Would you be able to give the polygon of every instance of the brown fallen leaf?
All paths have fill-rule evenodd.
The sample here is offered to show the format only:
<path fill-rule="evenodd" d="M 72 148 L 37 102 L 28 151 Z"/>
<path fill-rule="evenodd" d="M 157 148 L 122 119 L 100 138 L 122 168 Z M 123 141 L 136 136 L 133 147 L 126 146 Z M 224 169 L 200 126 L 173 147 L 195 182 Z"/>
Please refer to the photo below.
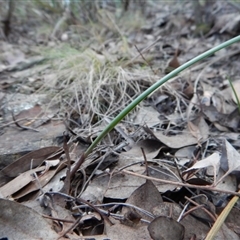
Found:
<path fill-rule="evenodd" d="M 58 239 L 59 235 L 53 230 L 51 225 L 48 221 L 35 211 L 32 209 L 16 202 L 4 199 L 0 199 L 0 204 L 1 208 L 0 215 L 0 236 L 7 239 L 22 239 L 26 240 L 39 239 L 43 239 L 47 240 Z"/>
<path fill-rule="evenodd" d="M 148 229 L 149 233 L 153 240 L 168 239 L 181 240 L 185 239 L 184 238 L 185 229 L 184 226 L 172 218 L 161 216 L 156 218 L 149 224 Z"/>
<path fill-rule="evenodd" d="M 209 134 L 209 127 L 205 120 L 202 116 L 198 117 L 191 121 L 193 122 L 192 123 L 197 127 L 197 134 L 198 144 L 200 141 L 204 141 L 208 138 Z"/>
<path fill-rule="evenodd" d="M 206 158 L 201 160 L 197 162 L 191 167 L 187 169 L 184 173 L 188 172 L 194 169 L 200 169 L 209 167 L 213 167 L 214 171 L 213 170 L 214 179 L 214 183 L 216 183 L 216 178 L 217 174 L 220 164 L 220 154 L 219 152 L 215 152 Z"/>
<path fill-rule="evenodd" d="M 219 126 L 219 127 L 216 125 L 217 128 L 221 130 L 224 127 L 232 128 L 233 130 L 237 131 L 237 130 L 239 123 L 240 117 L 238 108 L 235 108 L 235 110 L 228 114 L 224 114 L 217 111 L 217 110 L 214 106 L 210 105 L 211 106 L 205 106 L 203 105 L 202 107 L 205 117 L 211 122 L 215 124 L 217 123 Z M 221 125 L 221 129 L 220 127 Z"/>
<path fill-rule="evenodd" d="M 0 186 L 2 186 L 14 178 L 18 176 L 18 175 L 27 171 L 30 169 L 36 168 L 37 166 L 41 165 L 43 161 L 55 153 L 56 153 L 55 159 L 62 154 L 61 149 L 60 147 L 52 146 L 48 147 L 45 147 L 32 152 L 25 155 L 21 157 L 17 160 L 0 171 Z"/>
<path fill-rule="evenodd" d="M 45 168 L 43 172 L 38 176 L 37 175 L 38 180 L 34 177 L 31 182 L 23 188 L 19 189 L 19 191 L 14 193 L 12 196 L 14 199 L 18 199 L 23 197 L 29 194 L 38 190 L 42 187 L 43 187 L 50 182 L 53 177 L 62 169 L 65 168 L 67 162 L 63 161 L 57 166 L 47 170 L 47 169 L 46 165 Z M 28 200 L 29 198 L 31 199 L 33 197 L 29 196 L 28 195 Z M 22 179 L 18 179 L 21 181 L 22 181 Z M 11 183 L 10 181 L 9 184 Z M 35 197 L 34 195 L 33 198 Z"/>
<path fill-rule="evenodd" d="M 184 226 L 185 230 L 184 239 L 191 239 L 191 238 L 195 233 L 198 237 L 198 239 L 204 239 L 209 230 L 209 227 L 204 223 L 200 221 L 196 218 L 189 214 L 182 218 L 181 217 L 180 223 Z M 158 216 L 166 217 L 170 217 L 169 215 L 171 214 L 172 219 L 179 219 L 177 220 L 178 222 L 182 212 L 182 208 L 177 203 L 173 202 L 162 202 L 156 207 L 155 207 L 153 212 L 155 216 L 160 217 Z M 197 226 L 197 228 L 193 228 L 193 226 Z"/>
<path fill-rule="evenodd" d="M 149 233 L 147 229 L 147 224 L 141 223 L 134 227 L 131 227 L 118 222 L 115 224 L 110 226 L 109 224 L 105 224 L 105 230 L 106 234 L 109 239 L 116 239 L 120 240 L 133 239 L 151 239 Z"/>
<path fill-rule="evenodd" d="M 225 139 L 222 151 L 222 155 L 220 160 L 220 164 L 221 168 L 225 171 L 225 174 L 218 180 L 217 184 L 223 180 L 227 175 L 232 174 L 236 175 L 238 177 L 240 170 L 240 155 L 238 151 Z"/>
<path fill-rule="evenodd" d="M 146 182 L 134 191 L 131 195 L 127 200 L 126 203 L 128 203 L 141 208 L 149 212 L 152 212 L 152 209 L 156 206 L 161 202 L 163 201 L 161 195 L 155 185 L 150 180 L 146 180 Z M 140 211 L 136 210 L 137 213 L 144 219 L 148 219 L 152 220 L 152 218 L 150 218 L 144 214 Z M 126 207 L 123 207 L 122 212 L 124 214 L 131 212 L 132 210 Z"/>
<path fill-rule="evenodd" d="M 171 136 L 167 136 L 165 135 L 161 132 L 154 132 L 154 135 L 163 143 L 170 148 L 176 149 L 191 145 L 197 144 L 198 142 L 196 138 L 192 136 L 189 132 L 184 132 L 180 133 L 177 135 Z"/>
<path fill-rule="evenodd" d="M 236 13 L 231 13 L 221 14 L 217 17 L 216 17 L 214 25 L 210 32 L 206 35 L 209 36 L 215 33 L 219 33 L 221 34 L 226 32 L 232 34 L 238 34 L 239 32 L 239 27 L 240 17 L 237 11 Z"/>
<path fill-rule="evenodd" d="M 163 145 L 160 141 L 153 139 L 144 139 L 133 145 L 133 146 L 129 151 L 125 152 L 124 152 L 120 155 L 127 156 L 131 156 L 131 157 L 139 160 L 143 160 L 143 155 L 141 149 L 142 148 L 143 148 L 145 153 L 147 156 L 148 160 L 150 160 L 156 156 L 157 156 L 158 153 L 161 147 L 163 147 Z M 121 164 L 120 162 L 119 164 Z"/>
<path fill-rule="evenodd" d="M 31 182 L 35 180 L 34 175 L 32 174 L 36 174 L 38 172 L 44 171 L 46 167 L 42 166 L 35 169 L 30 170 L 21 174 L 17 177 L 15 178 L 11 181 L 7 183 L 0 188 L 0 192 L 3 197 L 7 197 L 18 191 L 24 187 Z"/>
<path fill-rule="evenodd" d="M 178 57 L 180 53 L 180 50 L 178 49 L 177 48 L 174 54 L 174 57 L 170 60 L 165 70 L 165 73 L 169 73 L 180 66 L 180 64 L 178 60 Z"/>
<path fill-rule="evenodd" d="M 188 124 L 188 128 L 192 135 L 196 138 L 198 142 L 202 139 L 202 136 L 198 127 L 199 126 L 196 126 L 193 122 L 189 121 L 188 120 L 187 126 Z"/>

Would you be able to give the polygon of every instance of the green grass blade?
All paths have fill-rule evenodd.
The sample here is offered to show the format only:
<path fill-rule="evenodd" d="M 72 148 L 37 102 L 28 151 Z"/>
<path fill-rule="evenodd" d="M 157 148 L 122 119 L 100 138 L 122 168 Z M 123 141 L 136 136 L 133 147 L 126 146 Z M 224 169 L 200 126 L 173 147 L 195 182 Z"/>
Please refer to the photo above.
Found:
<path fill-rule="evenodd" d="M 93 142 L 90 146 L 86 151 L 85 153 L 85 157 L 87 157 L 96 146 L 113 128 L 130 112 L 142 101 L 149 95 L 156 90 L 166 82 L 184 70 L 188 68 L 194 64 L 207 57 L 222 49 L 227 47 L 239 41 L 240 41 L 240 35 L 227 41 L 199 55 L 186 63 L 182 65 L 165 76 L 150 87 L 141 94 L 134 100 L 124 109 L 112 120 L 100 134 Z"/>
<path fill-rule="evenodd" d="M 234 87 L 230 78 L 228 78 L 229 83 L 232 90 L 236 99 L 238 107 L 239 112 L 240 114 L 240 102 L 237 94 Z"/>

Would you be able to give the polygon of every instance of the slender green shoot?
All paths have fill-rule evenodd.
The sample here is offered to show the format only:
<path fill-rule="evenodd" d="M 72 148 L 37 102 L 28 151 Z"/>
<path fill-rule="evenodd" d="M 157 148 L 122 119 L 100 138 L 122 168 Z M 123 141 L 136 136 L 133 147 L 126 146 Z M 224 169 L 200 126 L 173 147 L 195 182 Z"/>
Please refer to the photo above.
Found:
<path fill-rule="evenodd" d="M 228 78 L 229 83 L 232 90 L 234 94 L 235 98 L 236 99 L 239 111 L 240 114 L 240 102 L 238 96 L 234 87 L 230 78 Z"/>
<path fill-rule="evenodd" d="M 130 112 L 142 101 L 166 82 L 184 70 L 188 68 L 194 64 L 204 59 L 218 51 L 231 45 L 239 41 L 240 41 L 240 35 L 227 41 L 199 55 L 186 63 L 182 65 L 165 76 L 150 87 L 141 94 L 134 100 L 124 109 L 112 120 L 100 134 L 93 142 L 86 151 L 84 155 L 87 157 L 97 145 L 114 127 Z"/>

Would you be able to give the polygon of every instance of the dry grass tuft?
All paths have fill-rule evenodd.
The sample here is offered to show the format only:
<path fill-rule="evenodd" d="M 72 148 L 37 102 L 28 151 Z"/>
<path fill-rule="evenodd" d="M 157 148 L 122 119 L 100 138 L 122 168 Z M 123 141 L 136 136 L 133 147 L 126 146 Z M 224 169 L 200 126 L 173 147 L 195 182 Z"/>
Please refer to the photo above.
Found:
<path fill-rule="evenodd" d="M 138 54 L 133 42 L 127 36 L 132 32 L 139 31 L 142 25 L 144 25 L 144 19 L 140 10 L 135 10 L 132 12 L 122 12 L 123 17 L 118 16 L 116 6 L 111 10 L 96 6 L 83 6 L 89 11 L 83 11 L 82 5 L 72 2 L 73 6 L 72 10 L 75 18 L 66 20 L 67 28 L 59 28 L 56 34 L 51 39 L 51 33 L 55 27 L 57 19 L 63 14 L 64 10 L 57 2 L 53 1 L 56 5 L 40 0 L 36 0 L 32 2 L 32 8 L 42 22 L 49 24 L 49 28 L 47 30 L 39 28 L 37 32 L 39 36 L 45 33 L 47 41 L 55 41 L 54 46 L 48 47 L 45 45 L 52 45 L 45 41 L 44 46 L 34 48 L 35 51 L 48 59 L 51 66 L 50 74 L 46 72 L 41 75 L 52 75 L 52 78 L 43 81 L 41 88 L 37 90 L 40 93 L 44 93 L 52 99 L 47 107 L 58 106 L 61 118 L 65 112 L 76 123 L 73 127 L 87 128 L 96 124 L 101 124 L 104 117 L 113 118 L 144 90 L 159 78 L 159 76 L 155 76 L 145 61 L 139 57 L 141 61 L 132 61 Z M 65 42 L 59 43 L 62 34 L 67 32 L 69 39 Z M 90 17 L 90 13 L 94 13 L 94 18 Z M 23 9 L 27 9 L 27 5 Z"/>
<path fill-rule="evenodd" d="M 82 52 L 72 48 L 65 49 L 66 45 L 63 49 L 57 49 L 47 52 L 48 56 L 52 58 L 52 71 L 56 73 L 57 79 L 55 86 L 49 89 L 49 83 L 44 85 L 40 90 L 52 96 L 51 105 L 59 104 L 61 111 L 66 112 L 81 126 L 88 127 L 93 124 L 97 123 L 99 124 L 105 117 L 112 118 L 115 116 L 145 89 L 149 86 L 154 79 L 149 75 L 148 71 L 140 68 L 133 71 L 128 70 L 121 67 L 125 64 L 126 60 L 117 60 L 117 58 L 108 54 L 100 53 L 88 48 Z"/>

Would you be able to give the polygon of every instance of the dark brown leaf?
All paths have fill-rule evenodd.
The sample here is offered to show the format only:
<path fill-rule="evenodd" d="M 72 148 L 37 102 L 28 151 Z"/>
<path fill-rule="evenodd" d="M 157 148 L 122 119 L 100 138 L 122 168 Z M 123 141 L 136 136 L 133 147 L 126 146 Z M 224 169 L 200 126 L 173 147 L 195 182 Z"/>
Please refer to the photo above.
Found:
<path fill-rule="evenodd" d="M 150 236 L 154 239 L 152 240 L 168 240 L 172 239 L 177 240 L 183 240 L 185 230 L 183 225 L 172 219 L 167 217 L 163 217 L 161 216 L 156 218 L 149 224 L 148 228 Z"/>
<path fill-rule="evenodd" d="M 49 240 L 56 239 L 60 236 L 56 232 L 52 230 L 52 226 L 48 222 L 48 221 L 39 214 L 30 208 L 16 202 L 4 199 L 0 199 L 0 204 L 1 208 L 0 215 L 0 236 L 9 239 L 23 239 L 27 240 L 38 239 L 42 239 Z"/>
<path fill-rule="evenodd" d="M 155 185 L 149 180 L 147 180 L 147 181 L 133 192 L 126 202 L 133 205 L 141 208 L 149 212 L 152 212 L 152 209 L 158 205 L 159 203 L 163 201 L 161 195 Z M 143 217 L 141 218 L 153 220 L 152 219 L 148 217 L 140 211 L 136 210 L 139 215 Z M 123 214 L 127 214 L 126 213 L 131 211 L 131 209 L 124 207 L 122 211 Z"/>
<path fill-rule="evenodd" d="M 54 153 L 60 150 L 62 148 L 54 146 L 49 146 L 51 147 L 45 147 L 27 154 L 23 156 L 17 160 L 0 171 L 0 186 L 2 186 L 8 182 L 13 178 L 24 172 L 29 171 L 27 170 L 35 168 L 40 165 L 41 165 L 42 162 Z"/>

